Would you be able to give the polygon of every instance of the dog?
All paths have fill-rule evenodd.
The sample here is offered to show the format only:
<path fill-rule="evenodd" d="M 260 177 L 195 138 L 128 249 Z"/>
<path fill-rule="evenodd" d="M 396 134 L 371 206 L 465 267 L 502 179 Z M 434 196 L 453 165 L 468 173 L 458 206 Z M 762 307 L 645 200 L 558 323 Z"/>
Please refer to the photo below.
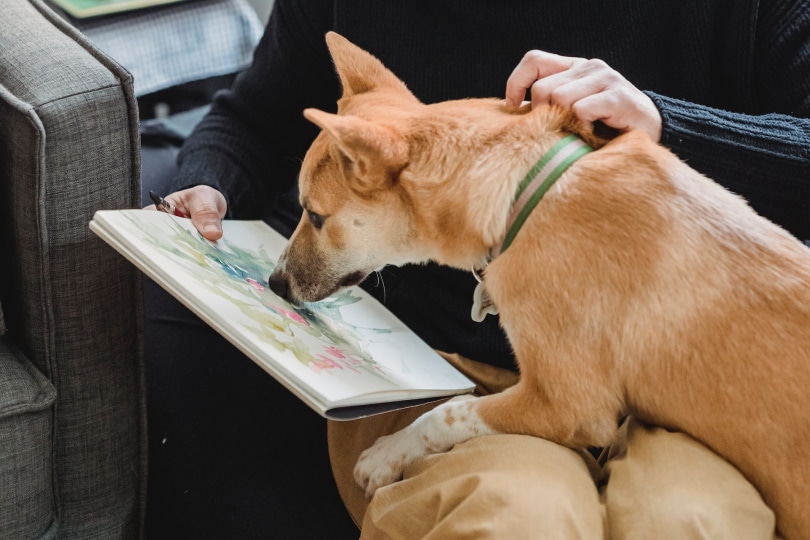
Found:
<path fill-rule="evenodd" d="M 423 104 L 377 59 L 336 33 L 325 36 L 343 89 L 336 114 L 308 108 L 303 115 L 322 129 L 303 159 L 299 181 L 302 216 L 269 280 L 271 289 L 294 302 L 315 302 L 358 282 L 383 266 L 431 261 L 479 273 L 483 280 L 474 308 L 479 318 L 497 310 L 519 364 L 520 382 L 497 395 L 447 401 L 399 432 L 380 438 L 360 456 L 353 474 L 367 495 L 399 479 L 406 465 L 430 453 L 443 452 L 474 436 L 501 433 L 528 434 L 576 448 L 609 445 L 615 438 L 619 418 L 629 413 L 651 424 L 687 433 L 738 467 L 776 513 L 778 530 L 787 538 L 810 538 L 810 468 L 804 459 L 810 439 L 810 249 L 780 227 L 755 213 L 744 200 L 701 174 L 640 131 L 605 139 L 592 134 L 570 112 L 551 106 L 509 108 L 501 99 L 469 99 Z M 551 152 L 567 156 L 567 167 L 544 180 L 546 191 L 530 212 L 516 208 L 533 186 L 517 196 L 537 161 Z"/>

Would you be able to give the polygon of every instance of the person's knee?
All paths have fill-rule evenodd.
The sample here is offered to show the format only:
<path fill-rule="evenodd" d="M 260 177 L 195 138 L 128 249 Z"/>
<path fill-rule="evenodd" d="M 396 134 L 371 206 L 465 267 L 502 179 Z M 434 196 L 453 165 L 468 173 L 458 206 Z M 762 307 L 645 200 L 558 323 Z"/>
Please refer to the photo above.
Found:
<path fill-rule="evenodd" d="M 609 528 L 613 538 L 632 539 L 636 538 L 709 539 L 773 539 L 775 523 L 774 514 L 764 503 L 756 490 L 737 469 L 700 443 L 683 434 L 631 423 L 628 434 L 626 455 L 608 464 L 610 473 L 604 497 Z"/>
<path fill-rule="evenodd" d="M 626 539 L 702 539 L 713 540 L 772 539 L 774 534 L 774 515 L 764 504 L 752 505 L 729 496 L 716 497 L 709 494 L 703 495 L 692 486 L 674 486 L 662 492 L 641 494 L 635 500 L 634 507 L 620 509 L 608 502 L 607 509 L 611 537 Z"/>
<path fill-rule="evenodd" d="M 581 457 L 572 451 L 542 440 L 523 436 L 501 435 L 474 439 L 445 454 L 433 455 L 414 464 L 406 473 L 405 479 L 379 491 L 371 502 L 363 526 L 363 538 L 447 538 L 454 537 L 503 538 L 602 538 L 602 516 L 595 485 Z"/>
<path fill-rule="evenodd" d="M 468 507 L 467 516 L 479 516 L 479 530 L 470 532 L 487 532 L 491 534 L 470 537 L 553 539 L 568 539 L 603 538 L 602 517 L 595 487 L 590 479 L 564 473 L 549 475 L 547 471 L 513 471 L 509 474 L 498 473 L 477 475 L 475 488 L 468 490 L 462 501 Z"/>

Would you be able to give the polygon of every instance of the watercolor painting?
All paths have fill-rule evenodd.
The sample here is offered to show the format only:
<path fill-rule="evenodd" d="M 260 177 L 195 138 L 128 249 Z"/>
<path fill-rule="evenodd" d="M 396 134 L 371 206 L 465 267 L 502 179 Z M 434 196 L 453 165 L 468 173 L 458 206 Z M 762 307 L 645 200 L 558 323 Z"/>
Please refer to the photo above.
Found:
<path fill-rule="evenodd" d="M 189 220 L 158 212 L 143 210 L 98 211 L 90 225 L 93 230 L 271 374 L 323 413 L 324 404 L 344 406 L 463 393 L 475 385 L 442 358 L 383 306 L 362 289 L 355 287 L 341 291 L 322 301 L 301 306 L 292 304 L 274 294 L 266 283 L 286 242 L 285 238 L 261 221 L 223 221 L 223 239 L 210 243 L 198 233 Z"/>
<path fill-rule="evenodd" d="M 266 285 L 267 279 L 274 269 L 274 258 L 261 245 L 257 251 L 235 245 L 227 236 L 215 244 L 208 241 L 195 230 L 189 230 L 175 221 L 169 221 L 166 227 L 151 230 L 133 216 L 131 220 L 146 237 L 157 242 L 156 247 L 174 256 L 189 272 L 199 284 L 205 284 L 211 291 L 228 298 L 239 305 L 244 313 L 256 323 L 256 338 L 278 349 L 291 351 L 299 361 L 315 372 L 346 369 L 361 370 L 384 376 L 387 369 L 375 362 L 367 351 L 375 335 L 391 333 L 402 329 L 392 328 L 360 328 L 343 321 L 341 308 L 359 301 L 359 297 L 346 290 L 320 302 L 301 307 L 293 305 L 273 293 Z"/>

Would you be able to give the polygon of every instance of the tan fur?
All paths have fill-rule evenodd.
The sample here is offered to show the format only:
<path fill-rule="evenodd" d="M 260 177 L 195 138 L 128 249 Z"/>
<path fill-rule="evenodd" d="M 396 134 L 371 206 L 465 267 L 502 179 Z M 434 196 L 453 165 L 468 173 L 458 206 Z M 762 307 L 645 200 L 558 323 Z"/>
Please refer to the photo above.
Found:
<path fill-rule="evenodd" d="M 320 231 L 304 215 L 272 279 L 285 281 L 291 299 L 315 301 L 387 264 L 433 261 L 464 269 L 484 263 L 489 249 L 502 241 L 516 185 L 542 154 L 567 133 L 579 132 L 598 150 L 582 158 L 564 174 L 535 209 L 509 249 L 486 267 L 485 282 L 520 363 L 520 383 L 502 393 L 462 403 L 464 408 L 446 409 L 442 422 L 424 422 L 430 439 L 447 428 L 447 445 L 434 444 L 426 451 L 438 451 L 474 434 L 490 432 L 531 434 L 571 446 L 610 444 L 620 415 L 631 413 L 650 423 L 690 434 L 739 467 L 776 512 L 779 531 L 788 538 L 810 538 L 810 470 L 805 457 L 810 441 L 810 250 L 780 228 L 754 213 L 743 200 L 701 175 L 641 133 L 626 133 L 607 143 L 582 132 L 570 113 L 552 108 L 509 110 L 498 100 L 473 99 L 425 105 L 374 58 L 334 33 L 326 37 L 345 91 L 337 116 L 309 109 L 305 115 L 323 129 L 304 160 L 299 184 L 304 208 L 325 217 Z M 365 484 L 373 473 L 357 473 Z M 371 470 L 370 457 L 358 469 Z"/>

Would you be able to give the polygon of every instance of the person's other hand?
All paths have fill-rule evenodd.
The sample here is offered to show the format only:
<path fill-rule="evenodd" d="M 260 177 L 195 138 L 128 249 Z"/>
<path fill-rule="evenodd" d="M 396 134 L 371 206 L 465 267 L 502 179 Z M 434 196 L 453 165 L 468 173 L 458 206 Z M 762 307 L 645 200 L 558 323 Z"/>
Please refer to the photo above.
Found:
<path fill-rule="evenodd" d="M 621 132 L 637 129 L 647 132 L 654 142 L 660 141 L 662 121 L 660 113 L 650 98 L 602 60 L 567 57 L 533 49 L 525 54 L 508 79 L 506 89 L 506 101 L 508 105 L 519 106 L 526 96 L 526 91 L 530 89 L 532 107 L 542 104 L 554 104 L 571 109 L 580 120 L 591 126 L 597 120 Z"/>
<path fill-rule="evenodd" d="M 221 222 L 227 212 L 227 203 L 221 192 L 209 186 L 200 185 L 167 195 L 165 199 L 174 205 L 177 210 L 183 214 L 190 217 L 196 229 L 208 240 L 218 240 L 222 235 Z M 148 205 L 145 209 L 155 209 L 155 205 Z"/>

